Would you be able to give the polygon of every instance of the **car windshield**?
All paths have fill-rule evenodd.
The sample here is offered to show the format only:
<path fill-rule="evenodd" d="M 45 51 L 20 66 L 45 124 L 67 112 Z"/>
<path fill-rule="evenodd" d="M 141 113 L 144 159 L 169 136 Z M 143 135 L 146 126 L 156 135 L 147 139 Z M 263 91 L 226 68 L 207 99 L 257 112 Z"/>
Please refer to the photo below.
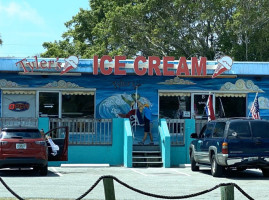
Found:
<path fill-rule="evenodd" d="M 2 131 L 0 134 L 0 138 L 5 139 L 17 138 L 22 139 L 32 139 L 41 138 L 41 135 L 39 131 L 31 130 L 11 130 L 7 131 Z"/>
<path fill-rule="evenodd" d="M 251 128 L 253 136 L 254 137 L 265 138 L 269 138 L 268 129 L 269 131 L 269 122 L 265 121 L 252 121 L 251 124 Z"/>

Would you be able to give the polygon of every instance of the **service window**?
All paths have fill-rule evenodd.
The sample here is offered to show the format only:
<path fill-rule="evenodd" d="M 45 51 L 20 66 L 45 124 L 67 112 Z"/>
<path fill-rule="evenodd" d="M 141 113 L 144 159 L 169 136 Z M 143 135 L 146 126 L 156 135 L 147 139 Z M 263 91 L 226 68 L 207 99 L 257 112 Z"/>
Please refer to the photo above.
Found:
<path fill-rule="evenodd" d="M 159 108 L 160 118 L 180 119 L 186 119 L 191 118 L 191 97 L 189 96 L 160 96 L 159 103 Z"/>
<path fill-rule="evenodd" d="M 94 95 L 71 95 L 67 94 L 69 95 L 62 95 L 62 117 L 65 118 L 79 118 L 81 117 L 94 118 Z"/>
<path fill-rule="evenodd" d="M 236 117 L 246 117 L 246 97 L 216 97 L 215 102 L 215 114 L 217 118 L 221 118 Z"/>

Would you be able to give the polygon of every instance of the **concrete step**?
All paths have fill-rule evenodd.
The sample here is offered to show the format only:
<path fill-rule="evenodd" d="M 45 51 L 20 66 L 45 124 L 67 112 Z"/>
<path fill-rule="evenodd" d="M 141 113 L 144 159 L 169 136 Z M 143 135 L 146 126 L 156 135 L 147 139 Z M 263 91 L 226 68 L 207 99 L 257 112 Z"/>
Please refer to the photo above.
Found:
<path fill-rule="evenodd" d="M 162 152 L 158 151 L 148 151 L 142 150 L 140 151 L 133 151 L 133 154 L 159 154 Z"/>
<path fill-rule="evenodd" d="M 160 151 L 160 146 L 158 145 L 133 145 L 133 151 L 139 151 L 143 150 L 148 151 Z"/>
<path fill-rule="evenodd" d="M 133 162 L 133 164 L 162 164 L 162 162 Z"/>
<path fill-rule="evenodd" d="M 133 167 L 161 167 L 163 166 L 160 148 L 158 145 L 134 145 L 133 147 L 133 151 L 132 153 L 133 157 L 132 164 L 133 162 Z"/>
<path fill-rule="evenodd" d="M 143 159 L 141 158 L 148 159 L 160 159 L 163 157 L 159 156 L 133 156 L 133 159 Z"/>

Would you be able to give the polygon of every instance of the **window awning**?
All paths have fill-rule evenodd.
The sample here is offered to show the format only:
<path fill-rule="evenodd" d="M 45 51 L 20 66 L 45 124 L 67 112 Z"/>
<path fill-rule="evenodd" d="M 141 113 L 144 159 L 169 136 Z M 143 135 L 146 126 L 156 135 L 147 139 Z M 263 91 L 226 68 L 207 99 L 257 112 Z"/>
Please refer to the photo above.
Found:
<path fill-rule="evenodd" d="M 36 94 L 36 91 L 26 90 L 3 90 L 3 92 L 2 90 L 3 94 L 23 94 L 27 95 L 32 94 Z"/>
<path fill-rule="evenodd" d="M 63 90 L 62 95 L 94 95 L 94 91 L 64 91 Z"/>
<path fill-rule="evenodd" d="M 218 97 L 246 97 L 246 94 L 244 93 L 216 93 L 215 96 Z"/>
<path fill-rule="evenodd" d="M 160 91 L 159 96 L 191 96 L 191 93 L 187 92 L 161 92 Z"/>

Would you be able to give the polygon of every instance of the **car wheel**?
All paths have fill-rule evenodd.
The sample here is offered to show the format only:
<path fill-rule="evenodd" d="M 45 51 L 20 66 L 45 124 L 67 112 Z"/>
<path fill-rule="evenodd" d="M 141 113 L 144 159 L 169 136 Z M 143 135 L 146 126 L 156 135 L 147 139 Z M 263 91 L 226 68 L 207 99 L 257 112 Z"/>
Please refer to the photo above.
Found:
<path fill-rule="evenodd" d="M 261 169 L 264 177 L 269 177 L 269 169 L 268 168 L 264 169 L 266 168 L 262 169 Z"/>
<path fill-rule="evenodd" d="M 221 177 L 223 175 L 224 167 L 222 166 L 217 163 L 215 155 L 213 153 L 211 161 L 211 173 L 213 177 Z"/>
<path fill-rule="evenodd" d="M 191 159 L 190 157 L 191 163 L 191 170 L 194 171 L 199 171 L 199 166 L 197 166 L 197 164 L 195 160 L 194 161 L 194 156 L 192 152 L 191 154 Z"/>
<path fill-rule="evenodd" d="M 48 172 L 48 166 L 47 165 L 43 167 L 40 167 L 40 171 L 39 172 L 41 176 L 46 176 Z"/>

